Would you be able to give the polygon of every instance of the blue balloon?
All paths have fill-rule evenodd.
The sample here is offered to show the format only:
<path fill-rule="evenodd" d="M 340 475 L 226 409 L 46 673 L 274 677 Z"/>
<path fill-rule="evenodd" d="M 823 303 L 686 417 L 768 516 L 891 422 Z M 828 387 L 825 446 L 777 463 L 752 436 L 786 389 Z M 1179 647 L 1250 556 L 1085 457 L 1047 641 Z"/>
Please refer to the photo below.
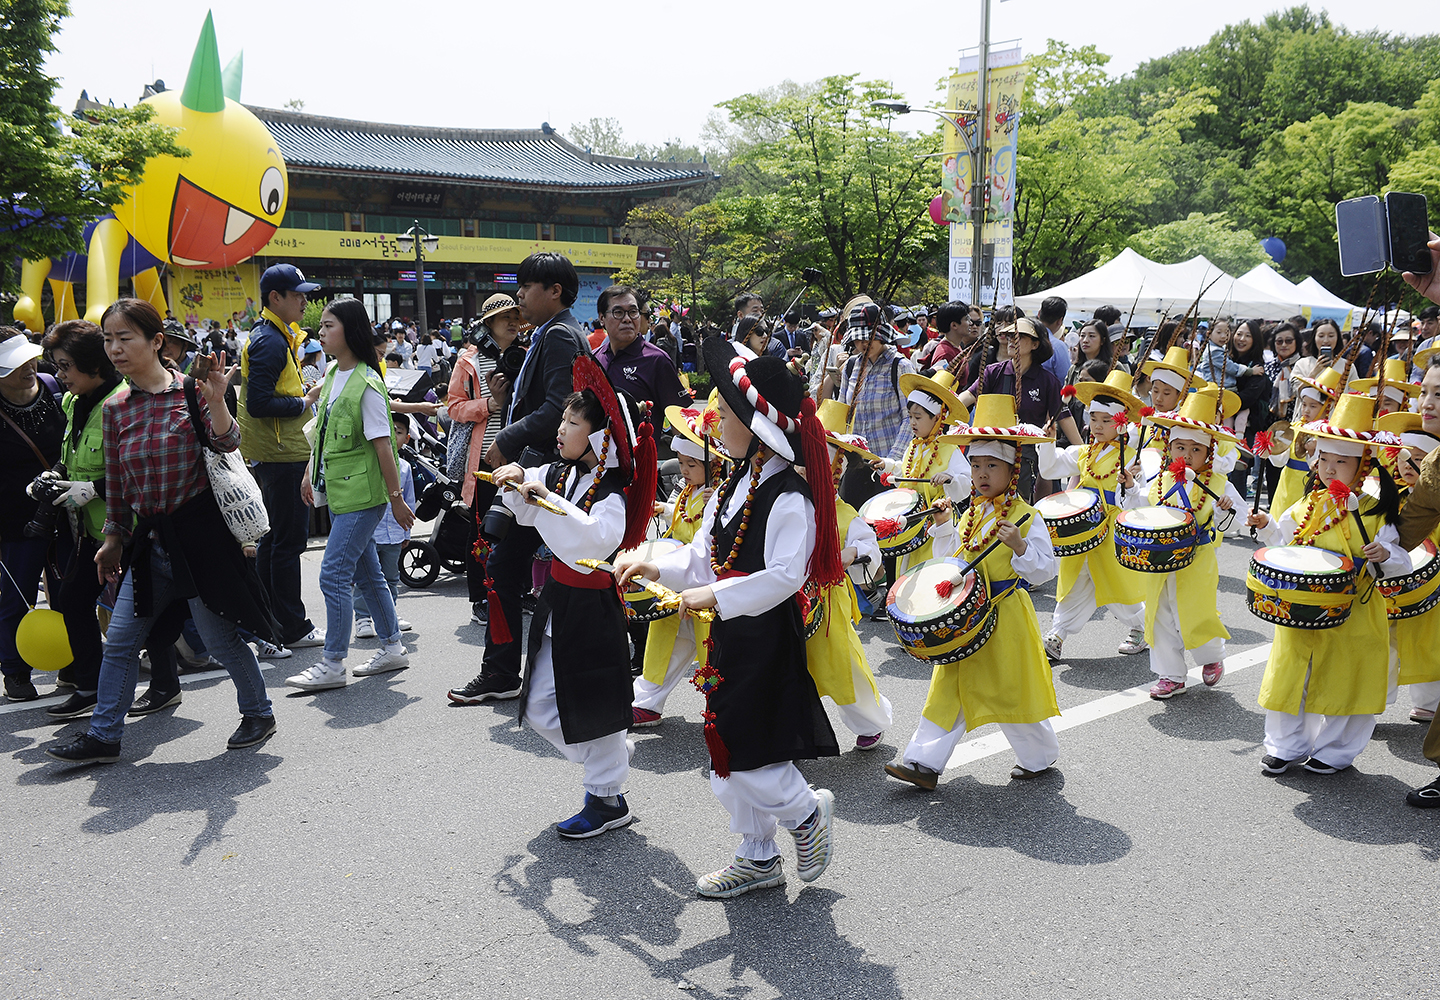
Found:
<path fill-rule="evenodd" d="M 1285 244 L 1280 238 L 1271 236 L 1261 240 L 1260 243 L 1262 248 L 1272 259 L 1277 264 L 1283 262 L 1286 256 L 1287 250 Z"/>

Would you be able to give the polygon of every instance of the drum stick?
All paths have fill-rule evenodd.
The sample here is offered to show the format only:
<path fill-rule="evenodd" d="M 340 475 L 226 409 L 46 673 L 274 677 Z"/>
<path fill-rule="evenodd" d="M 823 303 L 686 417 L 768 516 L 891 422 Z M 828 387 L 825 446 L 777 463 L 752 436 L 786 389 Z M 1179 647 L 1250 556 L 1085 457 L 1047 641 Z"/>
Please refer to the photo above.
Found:
<path fill-rule="evenodd" d="M 525 497 L 525 502 L 538 507 L 559 516 L 568 516 L 568 512 L 564 509 L 543 498 L 535 497 Z M 491 484 L 495 484 L 494 474 L 478 469 L 474 474 L 476 478 Z M 519 492 L 519 485 L 512 480 L 500 485 L 505 489 L 512 492 Z"/>
<path fill-rule="evenodd" d="M 655 582 L 641 576 L 636 576 L 629 582 L 638 584 L 657 598 L 657 606 L 667 610 L 679 610 L 681 597 L 678 593 Z M 583 558 L 575 560 L 577 564 L 594 570 L 615 574 L 614 564 L 601 560 Z M 688 609 L 688 613 L 702 622 L 713 622 L 716 614 L 710 609 Z"/>
<path fill-rule="evenodd" d="M 970 571 L 974 569 L 996 548 L 1003 542 L 997 537 L 978 554 L 976 558 L 967 563 L 962 573 Z M 1017 528 L 1022 526 L 1030 519 L 1031 515 L 1026 513 L 1014 523 Z"/>

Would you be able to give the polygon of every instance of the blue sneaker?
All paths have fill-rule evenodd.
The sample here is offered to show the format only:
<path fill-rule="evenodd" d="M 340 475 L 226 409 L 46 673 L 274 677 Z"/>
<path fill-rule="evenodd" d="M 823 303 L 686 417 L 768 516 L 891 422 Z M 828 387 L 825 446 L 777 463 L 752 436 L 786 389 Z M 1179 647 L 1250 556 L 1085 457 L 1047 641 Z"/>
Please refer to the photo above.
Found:
<path fill-rule="evenodd" d="M 597 836 L 609 830 L 625 826 L 633 821 L 633 815 L 629 810 L 623 795 L 619 795 L 617 804 L 613 806 L 607 805 L 600 798 L 586 792 L 584 809 L 571 818 L 556 824 L 557 832 L 563 837 L 574 839 L 583 839 Z"/>

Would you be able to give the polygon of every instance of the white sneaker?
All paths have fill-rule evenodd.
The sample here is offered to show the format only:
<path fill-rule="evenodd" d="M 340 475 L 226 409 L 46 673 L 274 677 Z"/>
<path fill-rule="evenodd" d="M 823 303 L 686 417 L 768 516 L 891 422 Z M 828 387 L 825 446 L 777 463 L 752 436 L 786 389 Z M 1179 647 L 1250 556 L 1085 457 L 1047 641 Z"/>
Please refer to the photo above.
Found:
<path fill-rule="evenodd" d="M 1118 653 L 1126 655 L 1133 655 L 1142 652 L 1148 648 L 1143 627 L 1130 630 L 1126 640 L 1122 642 L 1118 648 Z"/>
<path fill-rule="evenodd" d="M 398 626 L 401 632 L 413 631 L 414 627 L 411 623 L 403 619 L 397 619 Z"/>
<path fill-rule="evenodd" d="M 277 645 L 261 639 L 255 639 L 257 660 L 278 660 L 288 658 L 293 655 L 291 650 L 283 646 Z"/>
<path fill-rule="evenodd" d="M 1062 655 L 1063 638 L 1056 633 L 1049 633 L 1044 638 L 1044 647 L 1048 658 L 1053 661 L 1059 661 Z"/>
<path fill-rule="evenodd" d="M 320 647 L 324 645 L 325 639 L 325 634 L 324 630 L 317 628 L 312 628 L 312 630 L 304 636 L 290 643 L 289 646 L 293 649 Z"/>
<path fill-rule="evenodd" d="M 360 639 L 375 638 L 377 635 L 372 618 L 365 617 L 356 619 L 354 635 L 355 639 Z"/>
<path fill-rule="evenodd" d="M 353 674 L 358 677 L 367 676 L 393 671 L 407 669 L 409 664 L 408 656 L 403 650 L 397 653 L 382 648 L 378 651 L 364 664 L 354 669 Z"/>
<path fill-rule="evenodd" d="M 299 674 L 291 676 L 286 679 L 285 685 L 307 691 L 315 691 L 341 687 L 346 685 L 345 670 L 343 664 L 335 664 L 323 658 Z"/>

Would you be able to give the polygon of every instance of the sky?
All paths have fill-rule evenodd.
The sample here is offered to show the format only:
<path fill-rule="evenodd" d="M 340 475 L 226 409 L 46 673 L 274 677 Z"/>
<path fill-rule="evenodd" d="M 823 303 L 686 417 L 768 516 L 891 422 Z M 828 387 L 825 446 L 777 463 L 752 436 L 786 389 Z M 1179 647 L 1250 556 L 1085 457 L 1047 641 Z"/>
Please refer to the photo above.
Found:
<path fill-rule="evenodd" d="M 83 89 L 97 99 L 133 105 L 145 84 L 157 78 L 180 89 L 207 9 L 213 9 L 222 64 L 244 49 L 244 103 L 275 108 L 298 98 L 308 113 L 380 122 L 465 128 L 536 128 L 546 121 L 563 133 L 573 123 L 608 117 L 620 120 L 626 139 L 657 145 L 673 138 L 695 144 L 716 103 L 788 80 L 806 82 L 837 73 L 891 80 L 913 105 L 933 103 L 936 81 L 952 70 L 961 49 L 978 44 L 981 0 L 799 3 L 792 0 L 728 0 L 723 4 L 652 2 L 625 6 L 557 0 L 508 8 L 493 1 L 439 0 L 396 4 L 390 0 L 262 0 L 215 2 L 175 0 L 139 7 L 103 0 L 70 0 L 73 14 L 63 25 L 46 66 L 60 82 L 55 102 L 68 112 Z M 991 43 L 1018 38 L 1026 52 L 1043 51 L 1049 37 L 1077 46 L 1093 44 L 1113 58 L 1107 69 L 1117 75 L 1178 48 L 1201 44 L 1222 27 L 1289 5 L 1230 0 L 1185 4 L 1131 0 L 993 0 Z M 1333 0 L 1310 5 L 1352 30 L 1413 34 L 1440 33 L 1440 3 Z M 927 130 L 932 124 L 914 115 L 896 125 Z"/>

